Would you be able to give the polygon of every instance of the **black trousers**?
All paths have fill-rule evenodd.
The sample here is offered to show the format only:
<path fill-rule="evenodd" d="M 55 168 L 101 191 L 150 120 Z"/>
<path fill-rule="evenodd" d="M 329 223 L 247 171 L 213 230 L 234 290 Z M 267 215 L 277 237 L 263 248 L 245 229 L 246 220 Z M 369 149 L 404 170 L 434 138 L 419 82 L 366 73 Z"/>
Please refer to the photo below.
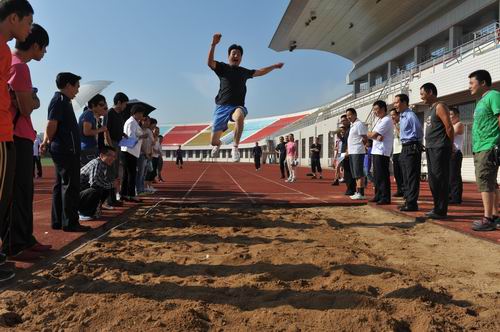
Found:
<path fill-rule="evenodd" d="M 400 159 L 401 154 L 393 154 L 392 160 L 393 162 L 393 167 L 394 177 L 396 181 L 397 187 L 397 192 L 400 193 L 404 193 L 404 181 L 401 164 Z"/>
<path fill-rule="evenodd" d="M 121 189 L 120 196 L 125 197 L 134 197 L 135 195 L 136 180 L 137 170 L 137 160 L 139 159 L 127 152 L 122 152 L 122 159 L 124 168 L 123 170 L 122 185 Z"/>
<path fill-rule="evenodd" d="M 404 197 L 406 201 L 406 205 L 410 207 L 418 207 L 418 200 L 420 188 L 421 168 L 421 155 L 422 151 L 419 144 L 412 144 L 410 145 L 404 145 L 400 157 L 400 164 L 402 169 L 404 188 Z"/>
<path fill-rule="evenodd" d="M 177 157 L 176 160 L 176 165 L 183 165 L 183 158 L 181 157 Z"/>
<path fill-rule="evenodd" d="M 254 161 L 255 167 L 256 169 L 260 169 L 261 165 L 261 156 L 254 156 Z"/>
<path fill-rule="evenodd" d="M 42 169 L 41 160 L 40 156 L 33 156 L 33 177 L 35 177 L 35 171 L 36 169 L 36 174 L 40 179 L 42 176 Z"/>
<path fill-rule="evenodd" d="M 79 224 L 78 208 L 79 204 L 80 174 L 80 155 L 60 155 L 52 154 L 52 158 L 54 162 L 56 174 L 56 182 L 53 188 L 52 207 L 52 214 L 51 219 L 53 228 L 68 227 L 73 227 Z"/>
<path fill-rule="evenodd" d="M 450 161 L 450 200 L 453 202 L 460 203 L 462 202 L 463 188 L 463 184 L 461 172 L 463 157 L 462 151 L 457 151 L 454 153 L 452 153 Z"/>
<path fill-rule="evenodd" d="M 281 176 L 283 179 L 285 176 L 285 172 L 286 170 L 287 178 L 290 177 L 289 170 L 286 163 L 286 158 L 280 158 L 279 161 Z"/>
<path fill-rule="evenodd" d="M 356 181 L 352 175 L 351 169 L 350 166 L 349 156 L 346 156 L 342 162 L 342 164 L 344 171 L 344 180 L 346 184 L 347 190 L 346 192 L 354 194 L 356 191 Z"/>
<path fill-rule="evenodd" d="M 317 172 L 322 173 L 322 169 L 321 165 L 320 160 L 319 158 L 311 158 L 311 167 L 312 173 L 316 173 Z"/>
<path fill-rule="evenodd" d="M 389 171 L 390 157 L 386 156 L 378 155 L 372 155 L 374 175 L 375 194 L 375 198 L 377 201 L 390 202 L 391 200 L 390 169 Z"/>
<path fill-rule="evenodd" d="M 13 142 L 0 142 L 0 234 L 2 234 L 2 240 L 5 241 L 3 235 L 8 233 L 9 228 L 12 218 L 12 207 L 14 184 L 14 179 L 16 167 L 16 150 Z"/>
<path fill-rule="evenodd" d="M 96 212 L 98 206 L 104 202 L 109 195 L 110 190 L 108 190 L 101 188 L 94 188 L 90 187 L 80 192 L 79 197 L 80 195 L 79 213 L 85 216 L 94 216 Z"/>
<path fill-rule="evenodd" d="M 12 216 L 8 231 L 1 234 L 3 241 L 3 251 L 9 254 L 15 254 L 36 244 L 36 240 L 33 235 L 33 202 L 34 194 L 33 171 L 33 142 L 28 139 L 14 137 L 14 144 L 16 151 L 16 168 L 14 178 L 12 210 Z"/>
<path fill-rule="evenodd" d="M 443 148 L 427 148 L 426 151 L 428 171 L 428 182 L 432 193 L 434 204 L 434 212 L 440 215 L 446 215 L 448 210 L 449 194 L 450 163 L 451 153 L 451 147 L 445 147 Z"/>

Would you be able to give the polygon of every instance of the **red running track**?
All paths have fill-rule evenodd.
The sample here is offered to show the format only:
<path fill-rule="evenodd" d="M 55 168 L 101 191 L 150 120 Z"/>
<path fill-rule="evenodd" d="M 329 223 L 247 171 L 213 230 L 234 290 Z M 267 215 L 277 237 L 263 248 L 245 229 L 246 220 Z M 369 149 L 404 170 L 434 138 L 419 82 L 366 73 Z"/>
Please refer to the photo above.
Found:
<path fill-rule="evenodd" d="M 173 163 L 164 163 L 163 176 L 166 182 L 156 185 L 158 192 L 144 199 L 146 205 L 165 204 L 235 204 L 235 208 L 242 208 L 246 205 L 303 206 L 348 206 L 366 204 L 366 200 L 354 202 L 344 195 L 345 185 L 331 187 L 332 171 L 326 171 L 324 180 L 313 180 L 306 176 L 309 170 L 301 167 L 297 172 L 298 182 L 288 184 L 279 178 L 279 169 L 277 165 L 264 165 L 258 173 L 251 164 L 236 164 L 191 162 L 184 165 L 184 169 L 177 169 Z M 54 176 L 51 166 L 44 169 L 45 178 L 35 180 L 35 198 L 34 202 L 35 224 L 35 236 L 41 243 L 52 244 L 54 248 L 53 254 L 82 237 L 82 233 L 69 233 L 52 230 L 50 226 L 51 195 Z M 477 233 L 470 230 L 470 223 L 482 215 L 482 204 L 474 183 L 466 183 L 464 187 L 464 203 L 459 206 L 450 206 L 450 218 L 446 221 L 432 221 L 439 225 L 500 244 L 500 231 L 484 232 Z M 432 198 L 427 183 L 421 183 L 420 212 L 407 214 L 412 217 L 420 217 L 432 208 Z M 83 223 L 97 229 L 112 218 L 122 214 L 134 204 L 127 204 L 122 208 L 112 211 L 106 211 L 101 220 Z M 381 208 L 398 213 L 397 206 L 402 201 L 397 199 L 390 205 Z M 34 262 L 16 262 L 17 267 L 30 267 Z M 367 191 L 368 198 L 373 195 L 370 187 Z"/>

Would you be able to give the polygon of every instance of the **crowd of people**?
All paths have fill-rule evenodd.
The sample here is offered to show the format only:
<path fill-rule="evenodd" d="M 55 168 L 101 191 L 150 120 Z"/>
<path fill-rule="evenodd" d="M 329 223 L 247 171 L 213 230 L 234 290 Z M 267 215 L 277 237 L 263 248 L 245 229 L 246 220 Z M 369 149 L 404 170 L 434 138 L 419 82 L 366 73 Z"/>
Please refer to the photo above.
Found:
<path fill-rule="evenodd" d="M 403 197 L 405 202 L 398 208 L 402 211 L 411 212 L 419 211 L 419 200 L 421 179 L 422 153 L 426 155 L 428 184 L 433 198 L 433 209 L 424 215 L 429 218 L 441 220 L 448 218 L 448 204 L 463 204 L 463 184 L 461 172 L 463 156 L 465 126 L 460 120 L 460 113 L 458 109 L 449 107 L 439 99 L 437 87 L 431 82 L 422 85 L 420 89 L 421 101 L 429 107 L 430 113 L 427 120 L 422 124 L 417 115 L 410 107 L 409 95 L 399 94 L 394 97 L 393 106 L 389 111 L 387 103 L 379 99 L 373 103 L 372 110 L 376 118 L 374 128 L 368 131 L 367 125 L 359 120 L 355 109 L 349 108 L 340 118 L 340 124 L 336 131 L 333 153 L 334 187 L 344 182 L 347 188 L 345 193 L 353 200 L 366 200 L 365 189 L 368 182 L 373 183 L 374 195 L 370 200 L 378 205 L 391 205 L 391 197 Z M 478 99 L 475 110 L 472 131 L 472 148 L 477 186 L 483 202 L 484 216 L 471 224 L 474 231 L 488 231 L 500 229 L 500 219 L 498 210 L 500 196 L 498 191 L 497 176 L 500 159 L 500 92 L 492 88 L 492 78 L 488 71 L 478 70 L 469 75 L 469 88 L 471 95 Z M 285 168 L 291 163 L 285 157 L 289 144 L 296 146 L 293 142 L 293 134 L 285 138 L 280 136 L 276 151 L 279 155 L 281 177 L 284 178 Z M 319 153 L 321 146 L 316 138 L 315 143 L 310 146 L 312 178 L 317 178 L 316 172 L 321 173 Z M 391 196 L 391 158 L 393 174 L 396 184 L 396 192 Z"/>
<path fill-rule="evenodd" d="M 138 196 L 155 192 L 153 182 L 163 181 L 161 174 L 162 164 L 161 143 L 162 139 L 156 120 L 149 117 L 145 108 L 138 103 L 129 108 L 131 116 L 127 119 L 122 115 L 130 99 L 123 93 L 117 93 L 113 101 L 115 106 L 108 110 L 106 98 L 98 93 L 89 102 L 78 120 L 71 102 L 79 90 L 81 77 L 69 72 L 59 73 L 56 78 L 57 91 L 49 104 L 46 128 L 42 142 L 38 137 L 31 120 L 31 113 L 40 107 L 37 90 L 32 84 L 28 62 L 42 60 L 49 44 L 49 34 L 41 25 L 33 23 L 34 9 L 27 0 L 0 0 L 0 232 L 2 247 L 0 257 L 0 282 L 14 278 L 14 271 L 1 267 L 10 256 L 22 261 L 36 259 L 42 253 L 51 250 L 51 245 L 42 244 L 34 236 L 33 223 L 34 178 L 42 176 L 40 156 L 48 151 L 55 165 L 56 179 L 52 196 L 51 224 L 53 229 L 68 232 L 87 232 L 90 228 L 79 223 L 99 217 L 102 209 L 114 209 L 125 201 L 140 202 Z M 15 48 L 10 50 L 7 42 L 16 39 Z"/>

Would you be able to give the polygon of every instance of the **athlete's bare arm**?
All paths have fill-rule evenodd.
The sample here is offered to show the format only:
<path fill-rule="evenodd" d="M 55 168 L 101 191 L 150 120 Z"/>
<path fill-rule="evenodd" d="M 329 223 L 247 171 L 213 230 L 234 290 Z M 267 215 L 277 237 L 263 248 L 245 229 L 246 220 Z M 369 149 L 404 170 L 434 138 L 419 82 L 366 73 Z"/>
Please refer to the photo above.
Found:
<path fill-rule="evenodd" d="M 214 54 L 216 45 L 220 42 L 222 35 L 219 33 L 215 33 L 213 36 L 212 43 L 209 51 L 207 64 L 211 69 L 215 70 L 216 65 L 216 61 L 214 59 Z"/>
<path fill-rule="evenodd" d="M 278 63 L 271 66 L 260 69 L 255 71 L 253 77 L 257 77 L 262 76 L 267 74 L 275 69 L 280 69 L 283 67 L 284 63 Z"/>

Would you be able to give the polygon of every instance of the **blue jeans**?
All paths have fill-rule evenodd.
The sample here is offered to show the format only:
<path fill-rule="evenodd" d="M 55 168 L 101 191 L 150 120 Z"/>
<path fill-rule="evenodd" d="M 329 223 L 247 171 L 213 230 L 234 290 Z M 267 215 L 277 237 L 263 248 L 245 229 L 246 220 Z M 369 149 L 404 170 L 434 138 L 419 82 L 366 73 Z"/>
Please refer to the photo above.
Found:
<path fill-rule="evenodd" d="M 144 192 L 144 185 L 145 177 L 146 173 L 147 159 L 145 155 L 141 154 L 137 162 L 137 169 L 136 186 L 137 194 Z"/>

